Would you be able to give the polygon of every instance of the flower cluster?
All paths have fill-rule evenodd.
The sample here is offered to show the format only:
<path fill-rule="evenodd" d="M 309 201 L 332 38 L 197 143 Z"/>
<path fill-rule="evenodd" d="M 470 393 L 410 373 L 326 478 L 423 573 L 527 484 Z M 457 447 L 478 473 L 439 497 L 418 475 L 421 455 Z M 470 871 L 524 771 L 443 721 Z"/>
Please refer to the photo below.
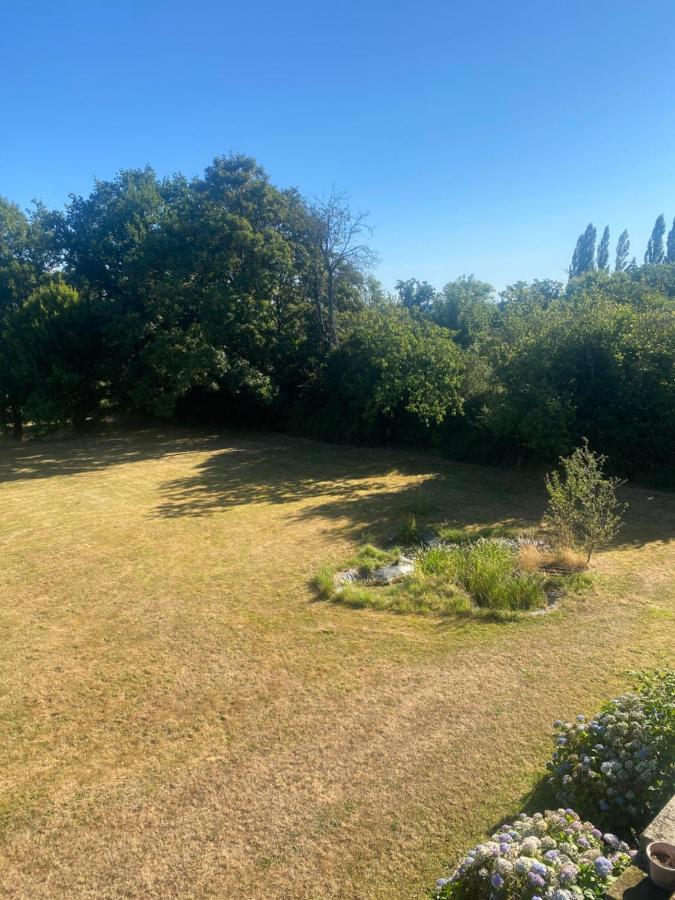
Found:
<path fill-rule="evenodd" d="M 522 814 L 516 822 L 505 826 L 488 841 L 469 851 L 452 876 L 438 880 L 434 896 L 435 900 L 548 900 L 573 900 L 580 897 L 603 898 L 609 883 L 617 877 L 630 862 L 631 856 L 627 845 L 611 834 L 603 834 L 571 810 L 560 809 L 556 812 L 537 813 L 531 817 Z"/>
<path fill-rule="evenodd" d="M 675 676 L 672 672 L 642 673 L 639 692 L 624 695 L 613 700 L 594 718 L 588 721 L 579 715 L 575 723 L 556 722 L 556 748 L 548 767 L 551 772 L 551 780 L 559 802 L 572 805 L 598 822 L 611 822 L 614 827 L 626 833 L 640 829 L 659 807 L 665 790 L 675 777 Z"/>

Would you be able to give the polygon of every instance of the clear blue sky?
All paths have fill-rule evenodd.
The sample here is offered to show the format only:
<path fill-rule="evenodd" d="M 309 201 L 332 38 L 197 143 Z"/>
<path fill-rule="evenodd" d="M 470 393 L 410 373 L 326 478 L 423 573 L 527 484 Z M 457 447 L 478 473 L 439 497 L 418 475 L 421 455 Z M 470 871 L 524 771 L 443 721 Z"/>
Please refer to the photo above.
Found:
<path fill-rule="evenodd" d="M 472 273 L 500 287 L 519 278 L 563 277 L 576 237 L 589 221 L 612 230 L 612 248 L 621 228 L 629 228 L 633 252 L 641 259 L 655 215 L 675 216 L 675 2 L 671 0 L 560 0 L 469 2 L 406 0 L 332 2 L 192 0 L 71 0 L 0 0 L 0 59 L 2 63 L 2 130 L 0 134 L 0 193 L 26 206 L 34 196 L 59 207 L 70 192 L 88 193 L 94 177 L 109 178 L 120 168 L 152 164 L 159 173 L 199 174 L 215 155 L 232 151 L 255 155 L 277 184 L 317 195 L 334 185 L 347 191 L 355 208 L 370 211 L 380 263 L 377 273 L 389 288 L 397 278 L 416 276 L 438 286 L 462 273 Z"/>

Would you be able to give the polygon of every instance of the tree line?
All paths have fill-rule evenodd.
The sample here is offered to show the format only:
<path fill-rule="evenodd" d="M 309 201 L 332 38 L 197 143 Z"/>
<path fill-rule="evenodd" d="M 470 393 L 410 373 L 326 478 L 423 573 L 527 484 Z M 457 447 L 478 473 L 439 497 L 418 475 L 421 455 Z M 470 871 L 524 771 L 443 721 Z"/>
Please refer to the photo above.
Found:
<path fill-rule="evenodd" d="M 316 201 L 274 186 L 254 159 L 238 155 L 217 158 L 199 178 L 160 177 L 149 167 L 121 172 L 111 180 L 97 181 L 88 197 L 72 196 L 62 211 L 37 204 L 29 213 L 0 200 L 0 428 L 19 437 L 28 422 L 36 435 L 65 427 L 81 429 L 112 413 L 132 413 L 194 421 L 283 429 L 325 440 L 369 444 L 390 442 L 427 448 L 454 457 L 494 463 L 549 463 L 587 439 L 596 451 L 607 454 L 617 472 L 666 480 L 673 477 L 675 410 L 675 264 L 661 260 L 607 270 L 608 232 L 593 255 L 594 263 L 567 281 L 518 282 L 499 293 L 473 276 L 461 276 L 440 290 L 415 278 L 399 281 L 390 295 L 371 274 L 368 218 L 353 211 L 340 193 Z"/>
<path fill-rule="evenodd" d="M 609 226 L 605 226 L 596 251 L 597 231 L 593 223 L 589 223 L 585 230 L 578 237 L 569 270 L 569 278 L 579 277 L 587 272 L 598 271 L 609 273 L 610 269 L 610 235 Z M 664 214 L 660 214 L 656 220 L 644 256 L 644 265 L 659 265 L 675 263 L 675 217 L 666 239 L 666 222 Z M 624 229 L 619 236 L 616 246 L 614 261 L 614 272 L 636 271 L 638 267 L 636 257 L 629 262 L 630 242 L 628 231 Z"/>

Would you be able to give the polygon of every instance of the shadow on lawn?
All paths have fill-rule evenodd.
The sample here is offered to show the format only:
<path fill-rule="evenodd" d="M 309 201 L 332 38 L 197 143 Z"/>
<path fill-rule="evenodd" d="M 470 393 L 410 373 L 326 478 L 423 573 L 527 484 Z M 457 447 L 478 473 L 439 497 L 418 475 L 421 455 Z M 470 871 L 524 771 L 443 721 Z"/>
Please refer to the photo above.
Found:
<path fill-rule="evenodd" d="M 289 511 L 289 519 L 330 519 L 341 523 L 346 531 L 357 535 L 367 529 L 375 540 L 392 539 L 412 514 L 419 524 L 448 520 L 460 527 L 499 521 L 524 527 L 542 515 L 542 494 L 531 489 L 523 475 L 462 465 L 388 449 L 354 448 L 281 438 L 272 446 L 234 439 L 227 448 L 213 453 L 186 477 L 165 482 L 161 488 L 165 499 L 153 512 L 160 517 L 206 516 L 220 510 L 253 504 L 297 504 L 297 508 Z M 415 478 L 414 482 L 397 481 L 398 476 Z"/>
<path fill-rule="evenodd" d="M 162 458 L 173 454 L 202 449 L 215 444 L 216 440 L 213 435 L 167 430 L 145 429 L 97 433 L 86 437 L 78 436 L 64 439 L 41 441 L 33 440 L 18 444 L 11 438 L 0 438 L 0 483 L 6 482 L 67 476 L 102 470 L 119 465 Z"/>
<path fill-rule="evenodd" d="M 161 489 L 165 499 L 154 512 L 162 517 L 205 516 L 215 511 L 250 504 L 303 504 L 297 511 L 289 512 L 290 518 L 343 520 L 344 530 L 357 536 L 366 529 L 374 540 L 392 539 L 410 515 L 415 515 L 418 525 L 445 520 L 457 527 L 506 524 L 524 528 L 539 523 L 545 507 L 543 476 L 537 473 L 500 469 L 447 461 L 427 455 L 384 448 L 357 448 L 324 444 L 279 436 L 268 436 L 264 439 L 232 439 L 202 462 L 186 477 L 166 482 Z M 625 525 L 613 545 L 617 547 L 638 547 L 655 540 L 666 543 L 675 537 L 675 496 L 630 485 L 622 491 L 629 504 Z M 414 477 L 416 481 L 396 483 L 395 475 Z"/>
<path fill-rule="evenodd" d="M 500 819 L 492 824 L 487 833 L 491 835 L 508 823 L 515 821 L 522 812 L 531 817 L 534 813 L 558 809 L 560 805 L 556 797 L 547 775 L 543 773 L 528 791 L 524 793 Z"/>
<path fill-rule="evenodd" d="M 453 463 L 424 454 L 380 448 L 355 448 L 296 439 L 284 435 L 217 433 L 196 430 L 150 427 L 141 429 L 117 430 L 71 439 L 15 444 L 9 440 L 0 440 L 0 482 L 68 476 L 105 470 L 111 467 L 195 452 L 213 451 L 184 477 L 165 482 L 160 488 L 163 499 L 152 515 L 169 518 L 208 515 L 215 511 L 248 504 L 303 504 L 289 514 L 291 518 L 342 520 L 345 530 L 356 535 L 368 529 L 376 541 L 392 537 L 412 514 L 420 525 L 446 520 L 456 526 L 507 524 L 524 527 L 538 523 L 545 505 L 542 476 L 536 473 Z M 623 492 L 630 505 L 625 526 L 614 544 L 618 547 L 637 547 L 652 541 L 667 542 L 675 537 L 675 496 L 630 485 Z M 415 482 L 396 482 L 396 475 L 416 478 Z"/>

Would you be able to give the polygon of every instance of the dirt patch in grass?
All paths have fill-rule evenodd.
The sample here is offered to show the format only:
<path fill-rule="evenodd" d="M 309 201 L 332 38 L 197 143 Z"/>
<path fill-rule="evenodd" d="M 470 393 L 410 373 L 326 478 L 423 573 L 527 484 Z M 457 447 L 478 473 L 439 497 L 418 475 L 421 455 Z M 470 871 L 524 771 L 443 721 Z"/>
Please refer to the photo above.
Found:
<path fill-rule="evenodd" d="M 536 526 L 545 505 L 538 477 L 441 462 L 415 454 L 333 447 L 274 436 L 216 435 L 166 429 L 0 449 L 0 625 L 4 639 L 0 667 L 0 891 L 12 898 L 323 897 L 421 898 L 444 865 L 517 807 L 541 774 L 549 749 L 550 721 L 592 710 L 623 683 L 623 670 L 647 665 L 672 649 L 674 631 L 673 496 L 628 488 L 629 519 L 616 547 L 593 561 L 594 584 L 583 596 L 566 600 L 554 614 L 506 624 L 460 618 L 392 616 L 315 602 L 307 583 L 322 564 L 335 565 L 355 553 L 367 530 L 376 542 L 395 532 L 411 511 L 454 520 L 462 530 Z"/>

